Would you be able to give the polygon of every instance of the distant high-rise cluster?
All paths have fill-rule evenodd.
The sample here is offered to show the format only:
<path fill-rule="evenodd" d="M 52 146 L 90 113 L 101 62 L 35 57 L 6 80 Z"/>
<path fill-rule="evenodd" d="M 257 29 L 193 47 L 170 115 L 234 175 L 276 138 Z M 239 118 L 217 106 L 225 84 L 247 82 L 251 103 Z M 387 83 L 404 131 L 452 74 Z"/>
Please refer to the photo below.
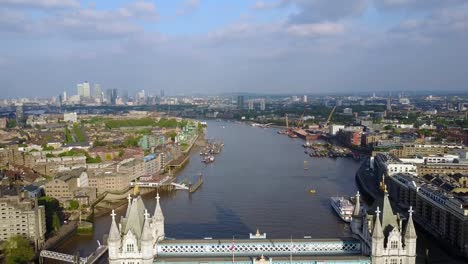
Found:
<path fill-rule="evenodd" d="M 244 108 L 244 96 L 239 95 L 237 98 L 237 107 L 239 110 L 243 110 Z"/>
<path fill-rule="evenodd" d="M 77 84 L 77 94 L 81 97 L 85 98 L 89 98 L 91 95 L 90 86 L 89 82 L 85 81 L 84 83 Z"/>

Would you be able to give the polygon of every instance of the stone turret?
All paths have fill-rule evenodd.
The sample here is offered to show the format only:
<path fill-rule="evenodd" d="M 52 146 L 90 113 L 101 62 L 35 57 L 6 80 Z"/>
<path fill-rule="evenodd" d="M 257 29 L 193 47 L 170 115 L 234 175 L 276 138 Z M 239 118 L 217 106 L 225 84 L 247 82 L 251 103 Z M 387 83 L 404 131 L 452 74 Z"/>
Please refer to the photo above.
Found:
<path fill-rule="evenodd" d="M 405 249 L 407 254 L 409 258 L 408 264 L 413 264 L 415 263 L 416 251 L 416 244 L 417 236 L 412 217 L 413 211 L 411 206 L 409 210 L 409 215 L 407 223 L 404 237 Z"/>
<path fill-rule="evenodd" d="M 121 239 L 120 232 L 117 226 L 115 219 L 115 213 L 113 209 L 111 214 L 112 218 L 111 226 L 108 238 L 108 245 L 109 257 L 110 259 L 115 258 L 117 257 L 118 253 L 121 243 Z"/>
<path fill-rule="evenodd" d="M 359 191 L 358 191 L 355 197 L 356 197 L 356 202 L 355 204 L 351 222 L 350 227 L 351 227 L 351 231 L 358 236 L 359 236 L 361 232 L 362 220 L 360 205 L 360 195 Z"/>
<path fill-rule="evenodd" d="M 156 205 L 152 220 L 153 228 L 153 236 L 156 241 L 163 239 L 164 239 L 165 234 L 164 223 L 164 217 L 160 204 L 160 198 L 159 193 L 158 191 L 156 198 Z"/>
<path fill-rule="evenodd" d="M 142 264 L 151 264 L 153 261 L 153 241 L 154 241 L 151 228 L 150 227 L 150 223 L 149 223 L 151 220 L 148 213 L 146 209 L 145 208 L 145 212 L 144 217 L 145 215 L 143 230 L 142 228 L 141 241 L 141 242 Z"/>

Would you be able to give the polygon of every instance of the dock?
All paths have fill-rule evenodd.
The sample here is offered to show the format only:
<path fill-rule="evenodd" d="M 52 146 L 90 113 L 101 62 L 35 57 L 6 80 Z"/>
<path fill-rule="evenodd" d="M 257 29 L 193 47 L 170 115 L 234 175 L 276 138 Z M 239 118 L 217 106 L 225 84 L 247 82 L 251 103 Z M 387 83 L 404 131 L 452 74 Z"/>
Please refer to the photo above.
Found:
<path fill-rule="evenodd" d="M 199 188 L 200 188 L 203 183 L 203 180 L 200 174 L 199 176 L 198 181 L 195 185 L 191 185 L 190 183 L 189 192 L 189 193 L 193 193 Z"/>

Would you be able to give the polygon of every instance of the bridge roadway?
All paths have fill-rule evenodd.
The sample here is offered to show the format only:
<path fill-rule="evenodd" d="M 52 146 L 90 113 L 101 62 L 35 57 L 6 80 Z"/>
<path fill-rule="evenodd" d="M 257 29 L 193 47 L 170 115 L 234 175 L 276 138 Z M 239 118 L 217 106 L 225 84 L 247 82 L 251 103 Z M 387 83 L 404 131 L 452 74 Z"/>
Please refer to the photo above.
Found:
<path fill-rule="evenodd" d="M 214 239 L 186 240 L 166 240 L 160 241 L 157 245 L 158 257 L 167 258 L 175 257 L 180 258 L 219 257 L 223 258 L 235 256 L 242 257 L 257 257 L 263 255 L 270 257 L 306 256 L 318 257 L 331 256 L 356 256 L 363 257 L 361 252 L 361 241 L 352 238 L 334 239 L 270 239 L 257 238 L 253 239 L 218 240 Z"/>
<path fill-rule="evenodd" d="M 92 253 L 87 257 L 86 258 L 80 257 L 79 256 L 79 261 L 77 256 L 46 250 L 41 250 L 40 255 L 40 263 L 42 263 L 42 258 L 47 258 L 57 260 L 62 262 L 71 263 L 88 264 L 92 264 L 96 262 L 100 257 L 106 253 L 108 249 L 108 245 L 101 245 Z"/>

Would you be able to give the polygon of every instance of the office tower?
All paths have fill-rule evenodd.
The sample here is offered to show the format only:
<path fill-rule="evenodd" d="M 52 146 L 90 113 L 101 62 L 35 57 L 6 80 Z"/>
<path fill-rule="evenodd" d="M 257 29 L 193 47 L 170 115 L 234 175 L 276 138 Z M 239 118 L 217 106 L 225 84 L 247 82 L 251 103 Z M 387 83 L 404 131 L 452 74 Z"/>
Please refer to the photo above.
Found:
<path fill-rule="evenodd" d="M 239 110 L 243 110 L 244 108 L 244 96 L 239 95 L 237 99 L 237 107 Z"/>
<path fill-rule="evenodd" d="M 259 100 L 260 102 L 260 110 L 263 111 L 265 110 L 265 99 L 263 98 Z"/>
<path fill-rule="evenodd" d="M 164 90 L 165 89 L 161 89 L 160 92 L 160 97 L 163 98 L 164 98 L 165 95 Z"/>
<path fill-rule="evenodd" d="M 388 111 L 392 111 L 391 104 L 391 98 L 387 98 L 386 110 Z"/>
<path fill-rule="evenodd" d="M 117 89 L 107 89 L 106 92 L 106 102 L 109 104 L 114 105 L 116 104 L 117 94 Z"/>
<path fill-rule="evenodd" d="M 91 96 L 90 90 L 90 86 L 89 82 L 85 81 L 83 84 L 83 97 L 88 98 Z"/>
<path fill-rule="evenodd" d="M 306 103 L 308 102 L 308 98 L 307 95 L 303 95 L 303 102 Z"/>
<path fill-rule="evenodd" d="M 77 84 L 77 95 L 81 97 L 85 96 L 84 95 L 84 91 L 83 84 L 79 83 L 81 84 Z"/>
<path fill-rule="evenodd" d="M 100 99 L 102 94 L 102 90 L 100 84 L 94 84 L 94 86 L 93 97 L 97 99 Z"/>
<path fill-rule="evenodd" d="M 248 109 L 249 111 L 254 110 L 254 102 L 255 101 L 251 100 L 246 101 L 248 102 Z"/>

